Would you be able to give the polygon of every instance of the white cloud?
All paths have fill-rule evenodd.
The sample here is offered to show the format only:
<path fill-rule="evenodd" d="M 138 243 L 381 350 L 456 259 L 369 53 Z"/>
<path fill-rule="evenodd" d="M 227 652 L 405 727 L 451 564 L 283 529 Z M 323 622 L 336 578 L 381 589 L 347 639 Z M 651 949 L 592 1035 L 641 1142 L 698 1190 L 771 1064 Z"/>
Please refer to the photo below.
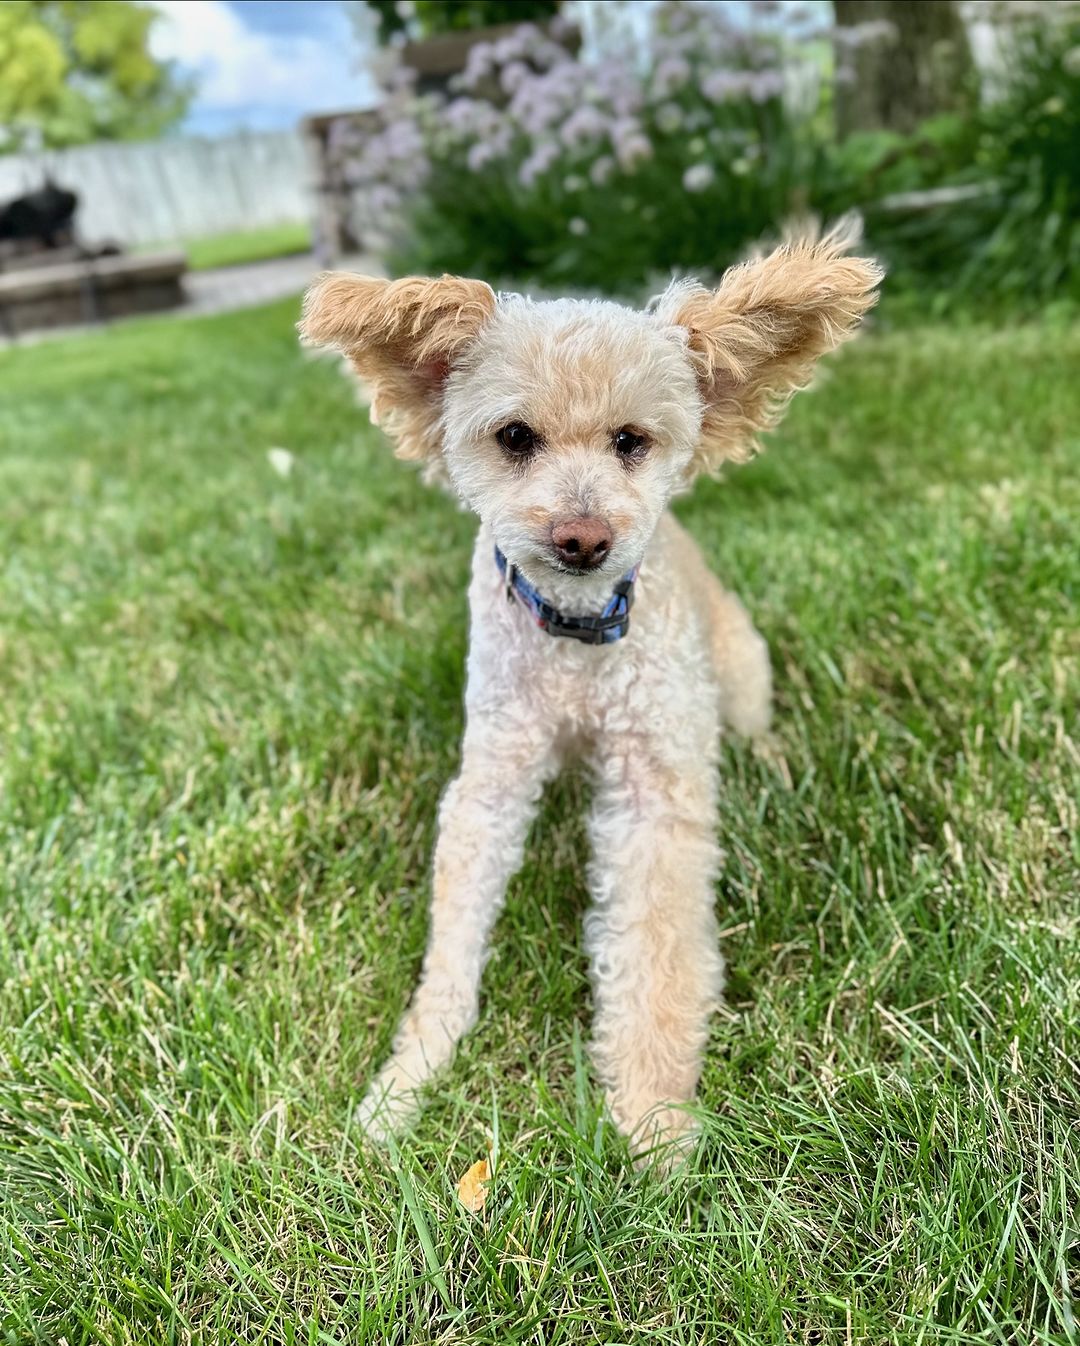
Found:
<path fill-rule="evenodd" d="M 362 50 L 342 13 L 339 40 L 329 40 L 326 34 L 267 33 L 250 28 L 224 0 L 156 0 L 162 17 L 152 31 L 152 50 L 157 58 L 174 60 L 185 71 L 198 77 L 195 111 L 241 115 L 252 108 L 281 110 L 282 120 L 312 112 L 362 106 L 372 101 L 372 83 L 361 67 Z"/>

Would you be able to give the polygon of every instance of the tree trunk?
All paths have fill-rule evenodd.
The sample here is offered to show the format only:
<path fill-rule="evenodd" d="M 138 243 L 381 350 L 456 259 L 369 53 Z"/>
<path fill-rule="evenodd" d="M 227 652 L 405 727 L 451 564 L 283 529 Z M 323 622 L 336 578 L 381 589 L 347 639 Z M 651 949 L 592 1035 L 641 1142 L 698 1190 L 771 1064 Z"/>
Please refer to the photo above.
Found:
<path fill-rule="evenodd" d="M 908 133 L 924 118 L 943 112 L 962 111 L 970 105 L 974 84 L 974 68 L 965 27 L 957 5 L 951 0 L 833 0 L 838 32 L 835 46 L 837 67 L 836 104 L 837 129 L 842 137 L 856 130 L 888 129 Z M 893 35 L 852 43 L 844 33 L 858 25 L 884 22 L 892 25 Z"/>

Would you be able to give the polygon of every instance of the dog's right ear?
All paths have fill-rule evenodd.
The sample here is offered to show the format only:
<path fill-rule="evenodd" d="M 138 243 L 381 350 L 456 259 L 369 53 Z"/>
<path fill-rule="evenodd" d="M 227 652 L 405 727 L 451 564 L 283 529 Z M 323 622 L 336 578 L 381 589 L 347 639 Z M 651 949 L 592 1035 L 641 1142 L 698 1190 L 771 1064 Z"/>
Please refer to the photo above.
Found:
<path fill-rule="evenodd" d="M 371 421 L 382 426 L 394 440 L 398 457 L 430 463 L 439 456 L 443 388 L 453 364 L 495 311 L 494 291 L 483 281 L 450 276 L 433 279 L 414 277 L 390 280 L 340 272 L 323 274 L 307 291 L 298 329 L 305 344 L 334 347 L 347 356 L 356 372 L 371 387 Z"/>

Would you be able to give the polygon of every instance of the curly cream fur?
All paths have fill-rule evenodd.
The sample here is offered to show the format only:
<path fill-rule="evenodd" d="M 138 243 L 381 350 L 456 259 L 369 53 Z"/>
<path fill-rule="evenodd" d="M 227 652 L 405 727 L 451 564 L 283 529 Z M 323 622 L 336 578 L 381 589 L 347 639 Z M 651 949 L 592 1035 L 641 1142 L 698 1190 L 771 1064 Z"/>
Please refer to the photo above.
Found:
<path fill-rule="evenodd" d="M 820 239 L 792 240 L 765 257 L 755 258 L 729 270 L 715 293 L 692 281 L 675 282 L 656 303 L 657 316 L 689 330 L 689 347 L 705 406 L 701 439 L 693 462 L 696 470 L 714 470 L 725 461 L 743 461 L 756 450 L 758 433 L 776 424 L 794 393 L 808 384 L 818 359 L 846 340 L 875 301 L 883 271 L 873 260 L 843 256 L 854 237 L 847 223 Z"/>
<path fill-rule="evenodd" d="M 715 293 L 693 284 L 676 284 L 645 314 L 597 301 L 534 302 L 463 279 L 381 281 L 346 275 L 321 277 L 307 298 L 301 330 L 306 340 L 336 346 L 371 384 L 378 412 L 402 455 L 441 468 L 461 499 L 481 517 L 469 592 L 471 625 L 462 764 L 440 807 L 428 945 L 422 975 L 387 1062 L 361 1104 L 360 1120 L 374 1137 L 402 1125 L 417 1107 L 418 1093 L 476 1019 L 489 937 L 545 782 L 571 757 L 586 762 L 596 783 L 590 821 L 592 907 L 584 922 L 596 1000 L 593 1058 L 614 1119 L 640 1149 L 689 1137 L 685 1104 L 693 1098 L 723 971 L 715 930 L 717 763 L 721 722 L 751 735 L 768 728 L 771 696 L 768 650 L 738 600 L 724 590 L 665 506 L 697 473 L 749 453 L 756 433 L 774 423 L 788 397 L 806 382 L 818 357 L 851 334 L 881 274 L 875 263 L 843 257 L 843 241 L 836 236 L 790 244 L 728 273 Z M 545 634 L 507 596 L 492 556 L 495 544 L 550 601 L 570 614 L 598 611 L 621 573 L 641 564 L 629 635 L 613 645 L 587 646 Z M 612 548 L 601 566 L 587 574 L 568 573 L 553 551 L 552 530 L 560 519 L 597 516 L 611 528 Z M 529 460 L 512 460 L 499 445 L 496 431 L 514 419 L 534 427 L 541 446 Z M 612 435 L 625 425 L 647 437 L 648 451 L 633 464 L 618 460 Z"/>
<path fill-rule="evenodd" d="M 307 293 L 299 329 L 304 342 L 337 348 L 349 358 L 355 371 L 371 388 L 371 418 L 396 440 L 398 457 L 423 462 L 436 459 L 440 450 L 441 385 L 451 360 L 494 312 L 495 295 L 484 282 L 444 276 L 441 280 L 408 277 L 396 281 L 328 272 L 317 279 Z"/>

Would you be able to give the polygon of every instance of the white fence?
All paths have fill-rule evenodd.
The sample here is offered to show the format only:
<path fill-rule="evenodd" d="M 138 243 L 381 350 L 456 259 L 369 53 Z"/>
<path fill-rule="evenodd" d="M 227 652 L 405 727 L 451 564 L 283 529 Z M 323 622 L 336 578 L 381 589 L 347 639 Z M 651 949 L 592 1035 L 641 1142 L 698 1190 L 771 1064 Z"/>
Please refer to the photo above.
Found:
<path fill-rule="evenodd" d="M 88 243 L 112 240 L 132 245 L 192 238 L 271 225 L 304 222 L 313 218 L 312 173 L 299 131 L 242 133 L 220 139 L 182 138 L 135 143 L 105 143 L 36 155 L 0 155 L 0 202 L 41 185 L 46 170 L 60 185 L 78 192 L 80 203 L 77 224 L 80 237 Z"/>

